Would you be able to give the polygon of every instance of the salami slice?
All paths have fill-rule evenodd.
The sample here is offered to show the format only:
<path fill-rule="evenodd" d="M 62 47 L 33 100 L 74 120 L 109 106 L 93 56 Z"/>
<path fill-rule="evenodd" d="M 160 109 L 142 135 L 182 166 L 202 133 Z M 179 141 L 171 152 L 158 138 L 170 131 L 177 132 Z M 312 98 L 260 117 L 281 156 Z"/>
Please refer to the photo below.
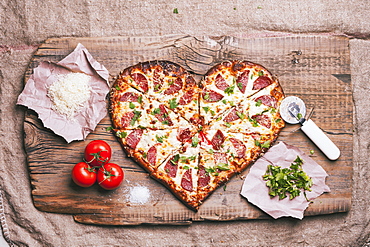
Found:
<path fill-rule="evenodd" d="M 183 87 L 183 82 L 181 78 L 177 78 L 176 80 L 167 82 L 171 85 L 164 91 L 164 94 L 169 95 L 179 92 Z"/>
<path fill-rule="evenodd" d="M 268 95 L 262 95 L 255 99 L 256 102 L 260 102 L 259 101 L 263 104 L 267 106 L 269 106 L 275 108 L 277 107 L 277 102 L 276 98 L 272 97 L 274 96 Z"/>
<path fill-rule="evenodd" d="M 221 76 L 223 75 L 219 74 L 216 77 L 215 82 L 215 86 L 219 89 L 223 91 L 230 86 L 226 83 L 226 80 Z"/>
<path fill-rule="evenodd" d="M 157 165 L 156 164 L 157 154 L 157 150 L 156 146 L 161 144 L 156 144 L 149 148 L 149 149 L 147 153 L 147 159 L 149 163 L 153 166 Z"/>
<path fill-rule="evenodd" d="M 233 108 L 224 119 L 224 121 L 229 123 L 231 122 L 239 119 L 239 115 L 238 117 L 236 108 Z"/>
<path fill-rule="evenodd" d="M 120 121 L 121 126 L 119 127 L 124 128 L 125 128 L 129 126 L 130 126 L 132 118 L 134 117 L 134 112 L 126 112 L 125 114 L 124 112 L 121 118 L 121 123 Z"/>
<path fill-rule="evenodd" d="M 214 154 L 215 165 L 223 164 L 227 164 L 228 163 L 227 159 L 227 155 L 226 153 L 216 152 Z"/>
<path fill-rule="evenodd" d="M 260 115 L 255 115 L 251 117 L 251 118 L 255 120 L 261 125 L 269 129 L 270 127 L 271 129 L 271 120 L 269 116 L 267 115 L 264 114 Z"/>
<path fill-rule="evenodd" d="M 178 163 L 179 161 L 178 156 L 175 155 L 167 162 L 164 168 L 164 169 L 169 176 L 173 178 L 176 177 L 177 172 L 178 168 Z"/>
<path fill-rule="evenodd" d="M 259 90 L 264 88 L 270 85 L 271 83 L 272 85 L 272 81 L 269 77 L 265 76 L 261 76 L 259 77 L 254 81 L 253 86 L 253 90 Z"/>
<path fill-rule="evenodd" d="M 140 141 L 144 130 L 138 129 L 133 131 L 126 137 L 126 142 L 129 147 L 133 149 L 135 149 L 137 145 Z"/>
<path fill-rule="evenodd" d="M 213 149 L 218 150 L 220 149 L 225 140 L 225 137 L 223 133 L 221 132 L 223 131 L 217 130 L 216 134 L 213 137 L 211 141 L 213 148 Z"/>
<path fill-rule="evenodd" d="M 193 90 L 188 90 L 190 91 L 186 91 L 184 95 L 180 98 L 179 103 L 179 105 L 186 105 L 190 103 L 193 99 L 194 95 L 195 94 Z"/>
<path fill-rule="evenodd" d="M 162 124 L 165 124 L 169 126 L 173 126 L 173 122 L 171 120 L 171 118 L 170 118 L 168 113 L 164 105 L 159 105 L 159 113 L 156 113 L 155 116 Z"/>
<path fill-rule="evenodd" d="M 181 181 L 181 187 L 186 190 L 192 192 L 193 190 L 192 174 L 192 170 L 191 168 L 187 170 L 186 171 L 183 175 Z"/>
<path fill-rule="evenodd" d="M 189 128 L 185 128 L 187 129 L 179 129 L 179 131 L 177 137 L 177 138 L 180 142 L 184 143 L 188 141 L 192 138 L 192 134 Z"/>
<path fill-rule="evenodd" d="M 238 77 L 236 81 L 237 83 L 237 88 L 238 88 L 240 92 L 244 94 L 245 93 L 248 82 L 249 74 L 249 70 L 246 70 L 248 71 L 244 71 L 242 74 L 241 73 Z"/>
<path fill-rule="evenodd" d="M 207 89 L 203 91 L 202 96 L 204 100 L 204 101 L 209 102 L 217 102 L 223 99 L 224 96 L 223 95 L 212 90 L 209 90 Z"/>
<path fill-rule="evenodd" d="M 204 166 L 199 166 L 198 171 L 198 186 L 200 187 L 204 187 L 208 185 L 210 181 L 210 177 L 208 173 L 206 171 Z"/>
<path fill-rule="evenodd" d="M 143 74 L 139 73 L 135 73 L 131 74 L 131 76 L 136 83 L 143 91 L 143 92 L 147 92 L 148 90 L 148 81 L 147 79 Z"/>
<path fill-rule="evenodd" d="M 234 147 L 236 151 L 237 157 L 239 158 L 243 158 L 245 157 L 246 147 L 242 141 L 235 138 L 229 138 L 230 141 Z"/>
<path fill-rule="evenodd" d="M 139 97 L 140 97 L 139 95 L 132 92 L 128 92 L 124 93 L 120 98 L 119 101 L 124 102 L 137 102 Z"/>

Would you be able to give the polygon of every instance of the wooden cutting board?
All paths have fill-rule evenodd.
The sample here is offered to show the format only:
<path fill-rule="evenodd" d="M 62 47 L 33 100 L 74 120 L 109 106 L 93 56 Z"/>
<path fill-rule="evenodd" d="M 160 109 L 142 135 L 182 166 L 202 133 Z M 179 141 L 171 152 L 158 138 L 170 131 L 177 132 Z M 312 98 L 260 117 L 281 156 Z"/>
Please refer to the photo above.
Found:
<path fill-rule="evenodd" d="M 252 38 L 244 37 L 201 37 L 179 36 L 149 37 L 70 38 L 59 38 L 46 40 L 34 54 L 25 75 L 25 83 L 41 61 L 50 61 L 57 62 L 73 51 L 78 43 L 82 43 L 98 62 L 102 63 L 109 71 L 112 79 L 122 69 L 142 61 L 166 59 L 178 63 L 195 74 L 198 79 L 212 66 L 222 61 L 230 59 L 246 59 L 263 65 L 278 77 L 287 96 L 295 95 L 305 100 L 308 112 L 314 107 L 312 118 L 341 149 L 341 157 L 336 161 L 329 161 L 301 131 L 294 125 L 286 125 L 278 140 L 298 147 L 307 154 L 314 149 L 314 158 L 328 173 L 327 183 L 332 191 L 316 198 L 305 212 L 307 216 L 350 211 L 352 193 L 351 186 L 353 158 L 353 129 L 352 114 L 353 108 L 350 69 L 349 42 L 347 38 L 338 36 L 298 36 Z M 26 110 L 24 125 L 24 138 L 32 187 L 32 195 L 35 207 L 42 211 L 71 214 L 77 222 L 92 224 L 119 225 L 158 224 L 190 224 L 194 221 L 214 220 L 220 221 L 271 218 L 239 195 L 244 179 L 249 169 L 242 174 L 231 179 L 227 186 L 219 189 L 203 204 L 197 213 L 188 209 L 180 202 L 164 187 L 152 179 L 136 164 L 126 157 L 114 136 L 105 129 L 112 125 L 108 115 L 103 119 L 94 132 L 89 135 L 86 141 L 80 141 L 67 144 L 63 139 L 44 127 L 34 111 Z M 95 139 L 102 139 L 108 142 L 114 151 L 112 161 L 122 166 L 126 173 L 126 178 L 121 187 L 113 191 L 105 191 L 96 186 L 89 188 L 80 188 L 71 181 L 70 173 L 74 165 L 82 160 L 83 152 L 87 143 Z"/>

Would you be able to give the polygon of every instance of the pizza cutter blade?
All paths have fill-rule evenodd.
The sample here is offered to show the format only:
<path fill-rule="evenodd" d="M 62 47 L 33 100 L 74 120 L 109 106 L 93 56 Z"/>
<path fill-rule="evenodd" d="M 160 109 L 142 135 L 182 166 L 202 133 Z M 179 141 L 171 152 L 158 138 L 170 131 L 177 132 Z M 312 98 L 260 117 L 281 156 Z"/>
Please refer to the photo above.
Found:
<path fill-rule="evenodd" d="M 287 123 L 294 124 L 301 123 L 301 129 L 315 144 L 330 160 L 335 160 L 339 158 L 340 154 L 340 150 L 316 124 L 310 119 L 305 119 L 306 112 L 306 108 L 304 102 L 299 98 L 295 96 L 289 96 L 283 100 L 280 106 L 280 112 L 281 116 Z"/>

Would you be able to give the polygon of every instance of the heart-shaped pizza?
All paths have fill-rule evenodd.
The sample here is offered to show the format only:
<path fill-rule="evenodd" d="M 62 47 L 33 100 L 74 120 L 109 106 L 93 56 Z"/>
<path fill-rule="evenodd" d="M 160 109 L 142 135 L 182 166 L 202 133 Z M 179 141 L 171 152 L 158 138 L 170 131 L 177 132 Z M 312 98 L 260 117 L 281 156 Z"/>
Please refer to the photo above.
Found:
<path fill-rule="evenodd" d="M 186 205 L 196 212 L 204 200 L 221 185 L 225 183 L 234 175 L 241 172 L 265 152 L 277 138 L 280 131 L 285 125 L 279 114 L 279 106 L 284 96 L 283 90 L 275 77 L 263 66 L 247 61 L 226 61 L 211 68 L 198 84 L 188 71 L 173 62 L 165 61 L 150 61 L 137 64 L 123 70 L 118 76 L 111 88 L 109 109 L 115 133 L 125 152 L 147 171 L 155 179 L 163 184 Z"/>

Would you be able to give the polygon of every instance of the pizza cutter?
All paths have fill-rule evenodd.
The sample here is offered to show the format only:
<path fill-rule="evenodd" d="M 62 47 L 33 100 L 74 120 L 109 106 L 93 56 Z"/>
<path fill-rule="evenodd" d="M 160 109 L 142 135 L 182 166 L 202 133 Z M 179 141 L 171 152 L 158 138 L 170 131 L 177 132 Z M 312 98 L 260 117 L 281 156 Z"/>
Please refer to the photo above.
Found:
<path fill-rule="evenodd" d="M 316 124 L 310 119 L 305 119 L 306 112 L 306 108 L 303 100 L 295 96 L 290 96 L 285 98 L 282 102 L 280 106 L 280 113 L 285 122 L 292 124 L 301 124 L 301 129 L 315 144 L 330 160 L 335 160 L 339 158 L 340 154 L 340 150 Z"/>

